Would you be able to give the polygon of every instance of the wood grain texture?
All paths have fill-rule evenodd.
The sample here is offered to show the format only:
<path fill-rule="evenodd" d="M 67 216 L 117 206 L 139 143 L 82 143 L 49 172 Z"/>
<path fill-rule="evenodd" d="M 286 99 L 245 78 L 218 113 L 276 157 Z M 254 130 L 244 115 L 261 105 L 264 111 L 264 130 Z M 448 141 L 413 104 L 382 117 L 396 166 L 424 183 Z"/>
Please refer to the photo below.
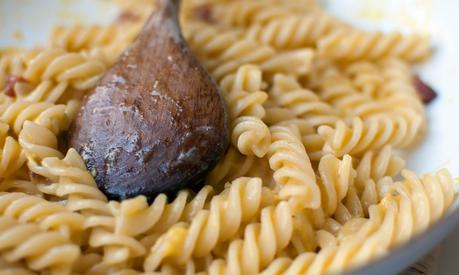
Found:
<path fill-rule="evenodd" d="M 135 41 L 122 55 L 113 67 L 105 74 L 96 88 L 85 98 L 83 105 L 70 134 L 69 144 L 81 154 L 89 170 L 93 173 L 100 189 L 111 199 L 123 199 L 142 194 L 147 196 L 151 199 L 159 193 L 173 194 L 178 190 L 200 184 L 205 175 L 223 155 L 228 145 L 228 127 L 226 110 L 217 85 L 194 57 L 182 37 L 177 17 L 179 0 L 158 0 L 156 9 Z"/>

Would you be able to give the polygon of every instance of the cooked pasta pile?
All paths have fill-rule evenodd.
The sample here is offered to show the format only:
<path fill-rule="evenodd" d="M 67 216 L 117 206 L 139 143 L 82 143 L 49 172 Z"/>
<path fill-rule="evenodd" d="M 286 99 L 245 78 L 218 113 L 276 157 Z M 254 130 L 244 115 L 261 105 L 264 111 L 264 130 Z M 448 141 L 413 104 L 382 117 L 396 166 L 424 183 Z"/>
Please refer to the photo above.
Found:
<path fill-rule="evenodd" d="M 413 83 L 412 64 L 427 60 L 431 52 L 429 41 L 420 36 L 362 31 L 329 15 L 314 0 L 184 0 L 181 18 L 184 35 L 194 53 L 220 86 L 230 116 L 231 144 L 225 156 L 206 179 L 206 185 L 198 192 L 183 190 L 172 200 L 161 194 L 149 205 L 143 196 L 119 202 L 109 200 L 101 193 L 79 154 L 65 145 L 65 134 L 78 111 L 81 98 L 96 85 L 99 78 L 136 36 L 154 6 L 154 0 L 119 0 L 121 16 L 109 26 L 60 26 L 53 29 L 49 46 L 0 52 L 0 122 L 0 273 L 19 274 L 152 274 L 156 272 L 167 274 L 307 274 L 340 273 L 373 261 L 420 233 L 444 214 L 454 199 L 453 181 L 446 170 L 420 176 L 404 169 L 404 162 L 396 151 L 411 147 L 421 140 L 428 128 L 425 109 Z"/>

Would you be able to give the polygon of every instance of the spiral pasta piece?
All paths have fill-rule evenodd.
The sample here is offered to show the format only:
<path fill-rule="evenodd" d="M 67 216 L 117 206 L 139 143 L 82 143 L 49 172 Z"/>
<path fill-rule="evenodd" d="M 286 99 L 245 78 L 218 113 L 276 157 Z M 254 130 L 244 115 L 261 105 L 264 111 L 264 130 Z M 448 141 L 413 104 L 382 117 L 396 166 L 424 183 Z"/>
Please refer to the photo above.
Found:
<path fill-rule="evenodd" d="M 263 23 L 251 24 L 249 28 L 246 30 L 245 37 L 256 40 L 263 44 L 272 46 L 277 49 L 290 49 L 314 46 L 316 42 L 321 38 L 340 27 L 339 23 L 331 17 L 321 13 L 310 13 L 301 16 L 297 15 L 285 17 L 275 18 L 268 20 Z"/>
<path fill-rule="evenodd" d="M 129 44 L 134 39 L 142 24 L 130 24 L 112 24 L 108 26 L 99 26 L 95 25 L 89 26 L 72 26 L 70 27 L 60 26 L 53 28 L 50 40 L 52 46 L 64 49 L 68 51 L 77 52 L 84 50 L 90 50 L 97 48 L 109 47 L 115 44 L 121 44 L 119 48 L 122 49 L 126 48 Z"/>
<path fill-rule="evenodd" d="M 440 218 L 448 208 L 453 199 L 453 185 L 452 178 L 446 170 L 442 170 L 438 173 L 425 175 L 420 179 L 411 172 L 406 171 L 403 173 L 406 179 L 391 186 L 394 192 L 388 191 L 379 204 L 373 205 L 369 208 L 370 217 L 366 219 L 360 218 L 352 219 L 344 225 L 335 244 L 324 247 L 317 253 L 305 253 L 301 254 L 293 260 L 282 258 L 276 260 L 261 274 L 305 274 L 336 273 L 342 270 L 356 267 L 383 255 L 392 249 L 425 230 L 429 224 Z M 436 204 L 438 199 L 440 203 Z"/>
<path fill-rule="evenodd" d="M 453 181 L 451 176 L 447 170 L 443 169 L 436 173 L 423 175 L 419 178 L 412 171 L 404 170 L 402 173 L 404 180 L 391 185 L 387 189 L 383 191 L 383 195 L 390 196 L 392 190 L 396 192 L 394 196 L 398 200 L 400 211 L 398 222 L 403 225 L 404 230 L 397 231 L 398 235 L 394 236 L 395 242 L 404 242 L 414 235 L 426 230 L 429 225 L 440 218 L 446 211 L 453 201 L 454 197 Z"/>
<path fill-rule="evenodd" d="M 219 195 L 213 197 L 208 208 L 200 211 L 193 217 L 189 224 L 178 224 L 158 239 L 157 243 L 152 248 L 149 256 L 147 257 L 145 269 L 151 271 L 156 270 L 161 263 L 171 261 L 175 264 L 180 265 L 184 265 L 192 256 L 197 257 L 202 257 L 208 254 L 215 248 L 218 243 L 232 239 L 236 234 L 242 224 L 248 222 L 259 212 L 261 207 L 262 185 L 262 181 L 258 178 L 240 178 L 235 180 Z"/>
<path fill-rule="evenodd" d="M 62 104 L 57 105 L 46 102 L 35 102 L 37 103 L 19 100 L 8 107 L 0 117 L 2 121 L 10 125 L 15 134 L 19 134 L 26 120 L 27 121 L 32 121 L 47 128 L 56 134 L 67 129 L 70 123 L 71 119 L 68 107 L 73 108 Z"/>
<path fill-rule="evenodd" d="M 115 216 L 115 225 L 114 232 L 118 234 L 133 236 L 137 236 L 162 233 L 166 231 L 175 224 L 181 221 L 188 221 L 194 217 L 196 213 L 203 209 L 212 193 L 213 189 L 209 186 L 205 186 L 189 201 L 190 196 L 190 191 L 181 191 L 178 195 L 172 202 L 168 203 L 166 195 L 162 194 L 155 198 L 151 205 L 148 205 L 146 198 L 142 196 L 122 201 L 121 203 L 110 201 L 111 206 L 119 209 L 119 211 Z"/>
<path fill-rule="evenodd" d="M 238 117 L 243 116 L 250 116 L 259 118 L 263 118 L 266 113 L 263 104 L 269 96 L 266 93 L 257 89 L 253 89 L 251 86 L 259 87 L 261 85 L 249 83 L 245 84 L 243 79 L 248 77 L 244 74 L 252 75 L 250 74 L 261 72 L 258 68 L 251 66 L 241 66 L 235 75 L 229 75 L 222 80 L 221 85 L 223 88 L 223 97 L 225 100 L 229 110 L 230 119 L 234 120 Z"/>
<path fill-rule="evenodd" d="M 212 5 L 212 17 L 219 20 L 218 21 L 222 24 L 229 26 L 240 26 L 245 27 L 255 23 L 265 23 L 274 19 L 291 17 L 292 12 L 298 12 L 298 6 L 279 5 L 279 1 L 276 6 L 276 1 L 269 1 L 265 2 L 259 1 L 232 1 L 227 3 Z M 306 5 L 298 5 L 303 8 L 302 11 L 308 6 Z"/>
<path fill-rule="evenodd" d="M 264 73 L 271 74 L 278 72 L 297 75 L 305 75 L 310 71 L 314 55 L 314 51 L 307 48 L 297 49 L 278 53 L 271 47 L 259 44 L 251 39 L 235 39 L 235 42 L 229 44 L 225 42 L 238 37 L 233 31 L 228 34 L 223 30 L 211 29 L 214 27 L 204 24 L 199 28 L 190 28 L 187 35 L 189 44 L 193 51 L 199 55 L 205 51 L 202 47 L 206 48 L 213 47 L 210 55 L 201 57 L 202 64 L 209 70 L 211 74 L 216 80 L 220 80 L 227 75 L 236 72 L 241 65 L 248 64 L 257 64 Z M 201 31 L 208 35 L 204 38 L 201 38 Z M 197 32 L 196 35 L 193 31 Z"/>
<path fill-rule="evenodd" d="M 272 126 L 270 130 L 272 134 L 272 143 L 269 150 L 269 162 L 270 166 L 274 171 L 273 177 L 280 188 L 279 193 L 279 197 L 290 201 L 294 210 L 305 208 L 318 208 L 320 205 L 320 190 L 316 182 L 315 174 L 312 168 L 311 163 L 303 145 L 300 140 L 298 128 L 292 128 L 284 126 Z"/>
<path fill-rule="evenodd" d="M 262 71 L 268 74 L 272 74 L 276 72 L 297 75 L 301 76 L 307 74 L 310 70 L 312 62 L 315 53 L 310 49 L 301 49 L 293 50 L 276 54 L 274 50 L 266 46 L 260 46 L 252 40 L 242 40 L 227 48 L 226 50 L 218 59 L 203 63 L 210 70 L 213 77 L 219 80 L 223 76 L 233 72 L 242 64 L 251 63 L 259 65 Z"/>
<path fill-rule="evenodd" d="M 76 115 L 79 106 L 79 102 L 74 100 L 70 100 L 67 105 L 55 105 L 48 103 L 42 103 L 18 102 L 8 109 L 11 111 L 3 114 L 11 123 L 14 119 L 14 126 L 19 128 L 20 132 L 18 138 L 28 160 L 27 165 L 32 172 L 50 179 L 55 179 L 57 178 L 41 165 L 41 161 L 45 158 L 52 157 L 63 158 L 62 154 L 58 149 L 58 142 L 57 135 L 68 128 L 70 123 Z M 27 120 L 36 115 L 35 122 Z M 18 126 L 22 127 L 21 131 Z M 44 111 L 39 110 L 44 108 Z"/>
<path fill-rule="evenodd" d="M 322 197 L 321 199 L 322 205 L 322 209 L 327 216 L 332 216 L 336 211 L 341 202 L 347 194 L 349 189 L 353 184 L 356 173 L 352 166 L 352 158 L 346 154 L 341 161 L 332 155 L 325 155 L 319 162 L 318 170 L 320 175 L 318 183 L 320 188 Z"/>
<path fill-rule="evenodd" d="M 374 63 L 366 61 L 360 61 L 351 64 L 345 68 L 345 72 L 352 82 L 356 89 L 366 95 L 373 97 L 377 97 L 380 89 L 384 82 L 384 77 L 381 75 L 380 68 Z"/>
<path fill-rule="evenodd" d="M 355 217 L 364 217 L 364 212 L 361 199 L 358 195 L 354 185 L 354 180 L 357 172 L 353 169 L 352 158 L 346 154 L 341 160 L 330 154 L 328 154 L 320 158 L 317 170 L 318 170 L 317 182 L 321 192 L 321 207 L 316 209 L 309 209 L 300 216 L 294 216 L 300 219 L 296 228 L 299 237 L 297 243 L 293 244 L 298 254 L 307 251 L 314 251 L 316 242 L 313 240 L 317 238 L 312 234 L 311 230 L 325 229 L 336 233 L 343 223 Z M 305 224 L 307 225 L 311 224 L 313 229 L 305 229 L 300 227 Z"/>
<path fill-rule="evenodd" d="M 351 117 L 357 116 L 364 120 L 370 120 L 374 117 L 385 117 L 391 119 L 393 124 L 396 125 L 406 132 L 409 144 L 414 144 L 422 137 L 425 132 L 426 126 L 426 120 L 424 111 L 420 111 L 419 107 L 417 106 L 420 102 L 416 95 L 409 95 L 405 93 L 398 93 L 394 90 L 391 92 L 394 96 L 385 96 L 379 99 L 375 99 L 368 95 L 360 93 L 354 90 L 351 82 L 342 73 L 336 71 L 329 71 L 324 77 L 321 93 L 322 98 L 345 111 Z M 388 79 L 380 88 L 377 92 L 387 94 L 387 92 L 380 92 L 379 90 L 389 87 L 404 88 L 394 83 L 399 83 L 398 79 Z M 402 85 L 412 85 L 410 81 Z"/>
<path fill-rule="evenodd" d="M 228 31 L 226 30 L 222 32 L 219 28 L 200 22 L 191 21 L 183 27 L 183 34 L 186 39 L 188 43 L 192 48 L 195 55 L 201 58 L 210 58 L 214 57 L 219 56 L 227 49 L 228 45 L 241 37 L 241 32 L 236 30 L 232 31 Z"/>
<path fill-rule="evenodd" d="M 377 151 L 369 151 L 365 153 L 359 161 L 356 169 L 357 173 L 356 181 L 361 187 L 368 180 L 372 180 L 377 181 L 387 176 L 391 177 L 395 177 L 401 172 L 405 165 L 405 161 L 401 158 L 393 153 L 393 149 L 388 145 Z"/>
<path fill-rule="evenodd" d="M 9 52 L 0 52 L 0 91 L 4 88 L 6 83 L 7 77 L 11 75 L 16 76 L 21 76 L 25 70 L 25 66 L 24 61 L 22 57 L 22 51 L 13 51 Z"/>
<path fill-rule="evenodd" d="M 378 96 L 385 99 L 398 108 L 402 107 L 407 108 L 411 108 L 424 117 L 425 117 L 425 109 L 413 83 L 413 74 L 408 63 L 399 59 L 391 58 L 379 62 L 378 66 L 383 77 L 384 83 L 378 92 Z"/>
<path fill-rule="evenodd" d="M 8 136 L 9 125 L 2 122 L 0 122 L 0 178 L 6 178 L 14 174 L 18 170 L 19 170 L 26 160 L 25 155 L 21 147 L 14 137 Z"/>
<path fill-rule="evenodd" d="M 59 82 L 67 82 L 76 89 L 85 90 L 93 88 L 100 77 L 105 72 L 106 68 L 104 63 L 98 60 L 91 59 L 80 53 L 69 53 L 61 49 L 48 49 L 37 53 L 33 57 L 29 57 L 26 62 L 27 66 L 23 76 L 32 83 L 37 83 L 41 80 L 51 80 Z"/>
<path fill-rule="evenodd" d="M 77 93 L 68 88 L 68 84 L 66 82 L 62 82 L 56 85 L 51 81 L 42 81 L 37 86 L 33 86 L 29 84 L 17 83 L 14 88 L 17 96 L 21 101 L 38 102 L 44 102 L 55 103 L 61 99 L 65 100 L 61 103 L 67 103 L 67 100 L 64 99 L 67 95 L 68 98 L 70 93 L 75 93 L 79 97 Z"/>
<path fill-rule="evenodd" d="M 342 73 L 336 68 L 332 68 L 325 71 L 321 77 L 321 82 L 319 92 L 320 97 L 325 101 L 340 109 L 341 111 L 349 116 L 358 116 L 362 118 L 366 118 L 393 110 L 381 102 L 375 100 L 370 96 L 356 90 L 351 80 Z"/>
<path fill-rule="evenodd" d="M 38 189 L 37 184 L 33 182 L 28 180 L 14 179 L 8 179 L 1 182 L 0 183 L 0 192 L 19 192 L 27 194 L 34 196 L 41 197 L 43 196 L 43 193 Z"/>
<path fill-rule="evenodd" d="M 274 84 L 270 92 L 270 95 L 277 104 L 290 110 L 298 117 L 308 122 L 313 127 L 326 124 L 334 124 L 339 118 L 338 114 L 330 105 L 323 101 L 312 91 L 302 88 L 300 84 L 296 81 L 294 77 L 278 74 L 274 78 Z"/>
<path fill-rule="evenodd" d="M 80 256 L 80 249 L 77 245 L 73 244 L 65 237 L 57 232 L 48 232 L 42 229 L 37 225 L 29 223 L 19 223 L 12 218 L 2 216 L 0 219 L 0 253 L 7 262 L 15 262 L 25 260 L 29 269 L 36 271 L 46 271 L 57 274 L 69 274 L 71 270 L 73 262 Z"/>
<path fill-rule="evenodd" d="M 22 129 L 19 135 L 19 142 L 23 149 L 28 161 L 27 163 L 30 170 L 39 175 L 49 178 L 55 178 L 48 171 L 41 166 L 41 160 L 48 157 L 52 157 L 63 158 L 63 154 L 58 149 L 58 140 L 56 134 L 46 127 L 30 121 L 25 121 Z"/>
<path fill-rule="evenodd" d="M 384 207 L 379 211 L 375 211 L 376 215 L 373 215 L 372 222 L 367 222 L 363 228 L 367 229 L 362 231 L 358 237 L 354 235 L 342 243 L 337 245 L 329 244 L 331 245 L 322 248 L 319 253 L 307 252 L 301 254 L 292 260 L 283 258 L 275 260 L 262 274 L 325 274 L 334 274 L 343 268 L 349 268 L 357 266 L 359 262 L 380 256 L 387 252 L 386 244 L 388 240 L 384 240 L 384 233 L 393 230 L 395 212 L 392 206 L 386 214 Z M 373 244 L 376 240 L 382 242 L 381 247 L 368 247 L 366 238 L 373 239 Z M 375 231 L 373 235 L 370 234 Z"/>
<path fill-rule="evenodd" d="M 431 47 L 429 41 L 425 38 L 417 35 L 405 36 L 396 32 L 385 34 L 378 32 L 365 32 L 358 30 L 344 30 L 338 29 L 318 41 L 318 50 L 321 55 L 331 59 L 343 61 L 355 61 L 364 59 L 369 60 L 378 60 L 391 57 L 395 57 L 400 58 L 409 62 L 418 62 L 427 59 L 431 53 Z"/>
<path fill-rule="evenodd" d="M 254 65 L 244 64 L 238 68 L 237 72 L 233 74 L 228 75 L 220 82 L 220 86 L 221 86 L 224 93 L 229 94 L 238 91 L 245 91 L 249 93 L 253 93 L 261 90 L 263 85 L 262 72 L 259 67 Z"/>
<path fill-rule="evenodd" d="M 262 120 L 256 117 L 246 116 L 242 116 L 233 121 L 233 125 L 232 129 L 231 138 L 232 143 L 236 146 L 241 153 L 245 155 L 254 155 L 260 158 L 264 157 L 267 153 L 271 142 L 271 135 L 269 130 Z"/>
<path fill-rule="evenodd" d="M 325 142 L 324 150 L 337 156 L 341 156 L 345 154 L 349 154 L 353 156 L 357 156 L 361 155 L 366 151 L 379 149 L 387 145 L 391 145 L 395 148 L 405 148 L 413 144 L 418 138 L 419 121 L 409 121 L 401 117 L 391 117 L 388 115 L 381 115 L 364 121 L 358 118 L 353 119 L 351 126 L 346 125 L 345 121 L 338 121 L 334 127 L 326 126 L 319 127 L 318 132 Z M 417 124 L 417 127 L 410 127 L 409 123 Z"/>
<path fill-rule="evenodd" d="M 387 112 L 403 109 L 407 109 L 418 114 L 425 118 L 425 110 L 414 86 L 412 73 L 407 62 L 394 58 L 382 60 L 376 63 L 372 63 L 364 61 L 353 63 L 345 68 L 345 72 L 353 83 L 359 90 L 373 97 L 379 103 L 384 106 Z"/>
<path fill-rule="evenodd" d="M 217 259 L 212 261 L 208 271 L 210 275 L 219 274 L 256 274 L 266 267 L 274 259 L 277 254 L 285 248 L 290 241 L 293 232 L 292 219 L 292 214 L 288 202 L 282 202 L 274 207 L 272 206 L 264 208 L 261 213 L 260 223 L 253 223 L 246 226 L 243 239 L 237 239 L 232 241 L 229 246 L 225 259 Z"/>
<path fill-rule="evenodd" d="M 22 193 L 14 192 L 12 193 L 0 193 L 0 215 L 7 217 L 11 217 L 23 223 L 32 222 L 39 223 L 41 228 L 48 231 L 53 230 L 57 231 L 68 237 L 76 237 L 83 232 L 83 228 L 84 218 L 80 214 L 71 212 L 61 205 L 56 203 L 53 203 L 41 198 Z"/>
<path fill-rule="evenodd" d="M 55 179 L 57 183 L 47 184 L 40 185 L 41 192 L 61 198 L 68 196 L 65 206 L 72 211 L 78 211 L 84 215 L 95 214 L 105 214 L 110 215 L 110 211 L 107 205 L 107 199 L 103 193 L 98 188 L 91 174 L 86 170 L 85 163 L 77 152 L 73 149 L 69 149 L 63 160 L 56 157 L 49 157 L 42 160 L 43 169 Z"/>
<path fill-rule="evenodd" d="M 239 68 L 237 73 L 226 76 L 221 82 L 223 89 L 223 95 L 229 108 L 230 118 L 232 119 L 231 126 L 231 139 L 232 143 L 242 154 L 250 156 L 255 155 L 260 158 L 266 155 L 271 140 L 271 136 L 268 128 L 261 119 L 265 116 L 265 110 L 262 105 L 269 96 L 264 92 L 260 91 L 262 83 L 261 72 L 258 67 L 250 65 L 244 65 Z"/>
<path fill-rule="evenodd" d="M 224 183 L 228 182 L 240 177 L 259 177 L 264 179 L 270 175 L 270 170 L 267 158 L 259 159 L 254 156 L 243 156 L 238 150 L 231 145 L 223 159 L 219 161 L 215 168 L 207 175 L 205 183 L 216 188 L 218 190 L 220 190 Z"/>
<path fill-rule="evenodd" d="M 109 203 L 116 209 L 114 229 L 106 230 L 97 227 L 97 218 L 92 217 L 95 223 L 94 229 L 91 234 L 90 243 L 91 246 L 104 248 L 104 261 L 107 265 L 111 265 L 124 262 L 131 258 L 142 256 L 145 252 L 131 236 L 137 237 L 142 245 L 146 247 L 151 247 L 165 230 L 172 231 L 171 227 L 180 221 L 186 221 L 195 220 L 195 218 L 206 205 L 206 200 L 212 190 L 210 187 L 205 187 L 189 202 L 187 202 L 188 192 L 181 192 L 177 198 L 170 204 L 167 204 L 166 196 L 162 195 L 158 196 L 149 208 L 144 197 L 139 197 L 124 201 L 120 203 L 114 202 Z M 221 196 L 228 197 L 231 216 L 235 214 L 236 207 L 240 209 L 247 209 L 250 205 L 251 200 L 256 200 L 256 196 L 242 201 L 240 206 L 233 206 L 241 197 L 244 198 L 248 194 L 255 195 L 257 186 L 261 189 L 261 180 L 258 185 L 248 182 L 248 187 L 244 187 L 239 181 L 234 181 L 229 192 L 223 192 Z M 230 226 L 234 226 L 238 223 L 224 224 L 222 225 Z M 225 213 L 225 209 L 213 210 Z M 235 222 L 234 218 L 230 222 Z"/>
<path fill-rule="evenodd" d="M 96 227 L 91 230 L 89 241 L 89 245 L 94 248 L 103 248 L 103 262 L 109 266 L 116 265 L 126 265 L 128 261 L 134 258 L 142 256 L 146 253 L 146 249 L 139 241 L 132 237 L 124 235 L 116 234 L 112 232 L 101 227 Z"/>
<path fill-rule="evenodd" d="M 107 203 L 107 199 L 103 193 L 99 190 L 92 176 L 86 169 L 84 162 L 74 149 L 70 149 L 64 158 L 49 157 L 42 160 L 41 163 L 43 169 L 50 177 L 55 179 L 57 183 L 45 184 L 40 184 L 39 187 L 43 193 L 60 198 L 67 197 L 65 207 L 71 211 L 78 212 L 89 218 L 85 223 L 85 228 L 90 229 L 89 242 L 90 246 L 96 248 L 103 248 L 103 255 L 104 263 L 111 265 L 122 265 L 127 263 L 131 259 L 144 255 L 146 251 L 144 246 L 137 240 L 133 237 L 113 232 L 113 224 L 112 211 Z"/>

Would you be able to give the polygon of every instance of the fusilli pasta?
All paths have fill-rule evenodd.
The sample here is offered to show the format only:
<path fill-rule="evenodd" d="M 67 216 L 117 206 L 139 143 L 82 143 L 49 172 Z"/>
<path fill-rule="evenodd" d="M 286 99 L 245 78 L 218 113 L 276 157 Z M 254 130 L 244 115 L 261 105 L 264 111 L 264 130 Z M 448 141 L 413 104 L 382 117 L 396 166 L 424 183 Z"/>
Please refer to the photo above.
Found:
<path fill-rule="evenodd" d="M 80 248 L 58 232 L 48 232 L 42 229 L 38 225 L 31 223 L 19 223 L 15 220 L 11 218 L 2 216 L 0 219 L 0 253 L 7 262 L 13 262 L 25 260 L 29 268 L 36 271 L 48 271 L 54 273 L 70 273 L 73 262 L 80 256 Z"/>
<path fill-rule="evenodd" d="M 405 37 L 401 34 L 396 32 L 387 34 L 379 32 L 365 32 L 358 30 L 347 30 L 337 29 L 328 35 L 320 39 L 317 46 L 320 54 L 328 58 L 345 61 L 353 61 L 365 59 L 370 60 L 378 60 L 390 57 L 397 57 L 412 62 L 417 62 L 422 61 L 429 57 L 431 53 L 431 47 L 429 42 L 426 38 L 416 35 Z"/>
<path fill-rule="evenodd" d="M 135 38 L 155 6 L 155 0 L 116 0 L 119 10 L 119 17 L 105 25 L 56 26 L 52 31 L 49 43 L 45 47 L 0 50 L 0 274 L 146 275 L 154 274 L 329 274 L 344 272 L 374 260 L 421 233 L 445 214 L 455 197 L 451 175 L 445 170 L 419 177 L 404 168 L 405 163 L 396 150 L 408 148 L 420 141 L 427 129 L 427 115 L 413 80 L 413 63 L 427 59 L 431 52 L 430 42 L 422 36 L 363 31 L 327 13 L 316 0 L 183 0 L 180 18 L 183 35 L 193 53 L 218 84 L 228 110 L 231 144 L 223 157 L 203 181 L 205 185 L 198 190 L 182 190 L 175 194 L 161 194 L 149 201 L 143 196 L 111 202 L 98 188 L 94 179 L 96 171 L 87 169 L 82 157 L 72 148 L 67 148 L 66 135 L 76 117 L 84 96 L 97 85 L 98 80 Z"/>

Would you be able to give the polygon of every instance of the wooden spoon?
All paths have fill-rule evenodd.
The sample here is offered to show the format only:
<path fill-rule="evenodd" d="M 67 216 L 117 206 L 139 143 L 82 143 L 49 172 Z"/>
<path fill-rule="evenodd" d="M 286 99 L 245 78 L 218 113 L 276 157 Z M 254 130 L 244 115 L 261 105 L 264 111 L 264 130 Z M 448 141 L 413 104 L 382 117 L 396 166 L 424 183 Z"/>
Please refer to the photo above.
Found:
<path fill-rule="evenodd" d="M 77 149 L 85 161 L 88 168 L 93 174 L 100 189 L 111 199 L 123 199 L 139 195 L 146 195 L 150 200 L 160 193 L 172 194 L 183 188 L 189 188 L 199 184 L 207 173 L 223 155 L 228 145 L 228 127 L 226 110 L 217 85 L 192 54 L 181 34 L 178 19 L 179 0 L 157 0 L 157 7 L 136 40 L 122 55 L 113 67 L 103 76 L 98 85 L 86 98 L 70 133 L 69 145 Z"/>

